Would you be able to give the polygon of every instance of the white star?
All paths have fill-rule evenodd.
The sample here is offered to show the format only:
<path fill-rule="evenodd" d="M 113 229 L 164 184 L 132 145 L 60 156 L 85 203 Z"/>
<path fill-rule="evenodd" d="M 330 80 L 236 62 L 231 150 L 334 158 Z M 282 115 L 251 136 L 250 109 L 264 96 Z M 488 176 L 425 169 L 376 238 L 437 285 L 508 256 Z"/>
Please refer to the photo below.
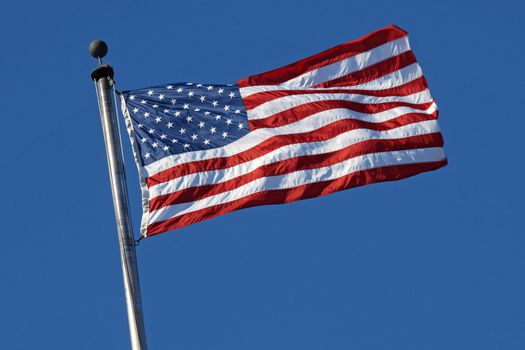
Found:
<path fill-rule="evenodd" d="M 218 101 L 213 101 L 212 104 L 215 108 L 218 104 Z"/>
<path fill-rule="evenodd" d="M 239 123 L 238 125 L 239 131 L 241 128 L 242 130 L 244 126 L 243 123 Z"/>
<path fill-rule="evenodd" d="M 233 92 L 232 91 L 229 95 L 230 99 L 231 98 L 235 97 L 235 93 Z"/>
<path fill-rule="evenodd" d="M 147 153 L 143 156 L 147 159 L 150 158 L 150 153 Z"/>
<path fill-rule="evenodd" d="M 185 109 L 189 109 L 189 104 L 184 104 L 183 107 Z"/>
<path fill-rule="evenodd" d="M 165 109 L 164 108 L 163 113 L 167 113 L 165 114 L 169 113 L 169 109 Z"/>
<path fill-rule="evenodd" d="M 199 98 L 201 102 L 204 102 L 205 98 L 206 100 L 205 96 L 202 96 Z"/>
<path fill-rule="evenodd" d="M 180 93 L 184 90 L 181 88 L 179 88 L 176 90 L 178 94 L 179 93 Z"/>
<path fill-rule="evenodd" d="M 172 128 L 173 127 L 173 123 L 171 122 L 170 121 L 167 125 L 167 128 Z"/>
<path fill-rule="evenodd" d="M 228 118 L 226 121 L 227 126 L 228 125 L 231 125 L 232 123 L 232 119 Z"/>
<path fill-rule="evenodd" d="M 224 108 L 225 111 L 227 111 L 231 108 L 230 107 L 229 105 L 225 105 Z"/>
<path fill-rule="evenodd" d="M 154 133 L 154 129 L 151 129 L 151 127 L 148 131 L 149 134 L 153 134 Z"/>
<path fill-rule="evenodd" d="M 208 92 L 209 91 L 213 89 L 213 85 L 212 87 L 211 85 L 207 87 Z"/>
<path fill-rule="evenodd" d="M 193 90 L 192 92 L 191 90 L 188 94 L 189 97 L 192 97 L 194 94 Z"/>
<path fill-rule="evenodd" d="M 227 132 L 223 132 L 222 135 L 223 139 L 224 138 L 228 137 L 228 133 Z"/>
<path fill-rule="evenodd" d="M 203 143 L 205 144 L 203 145 L 209 145 L 210 141 L 207 139 L 205 139 Z"/>
<path fill-rule="evenodd" d="M 130 100 L 135 100 L 135 95 L 130 95 Z"/>
<path fill-rule="evenodd" d="M 149 112 L 145 112 L 144 115 L 145 119 L 146 118 L 150 116 L 150 113 Z"/>
<path fill-rule="evenodd" d="M 224 91 L 224 89 L 220 88 L 218 91 L 219 94 L 222 94 Z"/>
<path fill-rule="evenodd" d="M 221 115 L 216 115 L 215 119 L 218 120 L 220 120 L 221 119 Z"/>
<path fill-rule="evenodd" d="M 172 139 L 171 143 L 172 141 L 172 143 L 176 143 L 179 141 L 176 139 Z"/>
<path fill-rule="evenodd" d="M 213 128 L 210 128 L 210 133 L 213 134 L 216 132 L 216 128 L 215 127 L 211 127 Z"/>
<path fill-rule="evenodd" d="M 193 83 L 189 82 L 185 84 L 189 86 L 193 85 Z"/>
<path fill-rule="evenodd" d="M 235 112 L 235 114 L 240 114 L 241 112 L 241 110 L 240 109 L 236 109 Z"/>
<path fill-rule="evenodd" d="M 202 87 L 204 85 L 200 84 L 197 84 L 196 87 Z"/>
<path fill-rule="evenodd" d="M 142 128 L 143 126 L 144 125 L 140 123 L 136 126 L 138 126 L 138 128 Z"/>
<path fill-rule="evenodd" d="M 183 145 L 183 146 L 185 149 L 190 147 L 190 145 L 186 143 L 186 144 Z"/>
<path fill-rule="evenodd" d="M 163 94 L 159 94 L 159 98 L 158 96 L 159 100 L 163 100 L 165 95 Z"/>
<path fill-rule="evenodd" d="M 146 93 L 150 96 L 153 94 L 153 90 L 150 90 Z"/>
<path fill-rule="evenodd" d="M 161 135 L 161 139 L 163 139 L 167 138 L 167 135 L 163 134 Z"/>
<path fill-rule="evenodd" d="M 160 117 L 156 117 L 155 119 L 156 123 L 158 123 L 163 119 Z"/>
<path fill-rule="evenodd" d="M 194 110 L 195 112 L 199 112 L 200 110 L 200 108 L 195 108 Z"/>
<path fill-rule="evenodd" d="M 163 149 L 165 152 L 169 150 L 169 147 L 168 146 L 164 146 Z"/>
<path fill-rule="evenodd" d="M 188 123 L 192 121 L 192 117 L 190 116 L 189 115 L 186 119 L 186 120 Z"/>
<path fill-rule="evenodd" d="M 144 137 L 140 140 L 142 144 L 143 143 L 144 143 L 148 140 Z"/>
<path fill-rule="evenodd" d="M 166 88 L 166 89 L 170 90 L 174 87 L 172 85 L 168 85 Z"/>
<path fill-rule="evenodd" d="M 180 116 L 181 112 L 180 111 L 176 111 L 174 115 L 177 117 Z"/>
<path fill-rule="evenodd" d="M 136 113 L 140 110 L 138 108 L 134 108 L 133 111 L 133 113 Z"/>
<path fill-rule="evenodd" d="M 199 125 L 199 128 L 203 128 L 205 126 L 205 122 L 201 122 L 197 125 Z"/>
<path fill-rule="evenodd" d="M 208 116 L 206 115 L 210 115 L 210 112 L 209 111 L 205 111 L 204 114 L 204 115 Z"/>
<path fill-rule="evenodd" d="M 153 148 L 157 148 L 158 146 L 158 145 L 155 141 L 152 145 Z"/>
<path fill-rule="evenodd" d="M 146 100 L 141 100 L 141 104 L 146 104 Z"/>
<path fill-rule="evenodd" d="M 174 105 L 176 104 L 176 99 L 171 99 L 171 104 Z"/>
<path fill-rule="evenodd" d="M 195 140 L 199 137 L 195 134 L 192 134 L 191 136 L 192 140 Z"/>
<path fill-rule="evenodd" d="M 187 129 L 181 128 L 180 127 L 179 133 L 181 134 L 185 134 L 186 130 Z"/>

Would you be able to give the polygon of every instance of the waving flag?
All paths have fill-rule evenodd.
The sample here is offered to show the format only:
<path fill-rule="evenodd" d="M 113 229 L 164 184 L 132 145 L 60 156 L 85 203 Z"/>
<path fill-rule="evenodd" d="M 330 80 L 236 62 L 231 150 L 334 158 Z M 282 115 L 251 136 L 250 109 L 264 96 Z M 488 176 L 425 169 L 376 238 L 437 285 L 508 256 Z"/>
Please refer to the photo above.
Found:
<path fill-rule="evenodd" d="M 234 84 L 175 83 L 143 89 L 121 92 L 122 106 L 142 184 L 143 205 L 142 236 L 149 236 L 185 226 L 239 209 L 258 205 L 284 203 L 319 196 L 370 183 L 400 179 L 444 166 L 447 162 L 443 150 L 443 141 L 437 122 L 438 111 L 415 57 L 410 48 L 406 32 L 395 26 L 389 26 L 355 41 L 351 41 L 284 67 L 243 79 Z"/>

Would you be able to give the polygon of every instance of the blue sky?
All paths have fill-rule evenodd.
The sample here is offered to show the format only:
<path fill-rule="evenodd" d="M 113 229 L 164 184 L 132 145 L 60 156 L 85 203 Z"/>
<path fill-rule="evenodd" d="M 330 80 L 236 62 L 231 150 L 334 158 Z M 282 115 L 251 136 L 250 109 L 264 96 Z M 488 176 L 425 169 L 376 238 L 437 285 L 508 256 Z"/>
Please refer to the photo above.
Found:
<path fill-rule="evenodd" d="M 446 168 L 401 181 L 372 185 L 302 202 L 243 210 L 144 241 L 137 250 L 148 339 L 151 349 L 498 349 L 525 349 L 525 271 L 524 203 L 525 139 L 521 131 L 525 126 L 522 109 L 524 99 L 523 42 L 525 6 L 518 1 L 380 1 L 368 2 L 342 1 L 186 2 L 164 1 L 59 2 L 21 1 L 4 4 L 0 15 L 2 84 L 2 199 L 0 203 L 3 248 L 0 257 L 0 349 L 126 349 L 129 342 L 116 233 L 104 149 L 94 89 L 89 73 L 97 64 L 86 52 L 90 40 L 101 37 L 111 45 L 107 61 L 114 66 L 119 89 L 132 89 L 175 81 L 227 83 L 286 64 L 393 23 L 409 31 L 412 45 L 438 104 L 449 164 Z M 135 228 L 140 220 L 139 188 L 133 162 L 127 151 L 128 178 Z"/>

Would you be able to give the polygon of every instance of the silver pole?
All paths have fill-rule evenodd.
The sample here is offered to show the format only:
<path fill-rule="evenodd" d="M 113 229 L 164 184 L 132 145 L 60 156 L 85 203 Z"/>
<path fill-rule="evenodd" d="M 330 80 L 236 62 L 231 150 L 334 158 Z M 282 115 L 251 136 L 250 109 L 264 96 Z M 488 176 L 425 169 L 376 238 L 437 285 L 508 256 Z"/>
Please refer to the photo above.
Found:
<path fill-rule="evenodd" d="M 140 288 L 136 259 L 135 244 L 128 204 L 128 197 L 125 173 L 120 144 L 118 125 L 112 98 L 111 85 L 113 77 L 113 70 L 110 66 L 101 64 L 91 75 L 96 84 L 97 94 L 108 163 L 110 182 L 114 206 L 119 242 L 124 284 L 132 350 L 147 350 L 145 331 L 142 308 Z M 107 51 L 107 45 L 101 41 L 94 41 L 90 47 L 91 54 L 99 59 L 99 63 Z"/>

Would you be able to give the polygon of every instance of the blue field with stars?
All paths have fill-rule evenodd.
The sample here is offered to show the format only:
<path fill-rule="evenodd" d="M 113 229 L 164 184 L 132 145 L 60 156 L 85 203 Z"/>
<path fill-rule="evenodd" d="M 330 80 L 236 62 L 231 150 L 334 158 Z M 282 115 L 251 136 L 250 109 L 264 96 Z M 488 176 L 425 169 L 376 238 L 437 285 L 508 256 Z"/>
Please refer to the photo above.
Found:
<path fill-rule="evenodd" d="M 130 136 L 140 156 L 143 165 L 147 165 L 167 156 L 186 152 L 209 149 L 223 146 L 240 138 L 249 132 L 246 111 L 237 85 L 230 84 L 224 85 L 216 85 L 185 83 L 177 83 L 130 91 L 121 92 L 127 104 L 127 114 L 132 125 Z"/>

